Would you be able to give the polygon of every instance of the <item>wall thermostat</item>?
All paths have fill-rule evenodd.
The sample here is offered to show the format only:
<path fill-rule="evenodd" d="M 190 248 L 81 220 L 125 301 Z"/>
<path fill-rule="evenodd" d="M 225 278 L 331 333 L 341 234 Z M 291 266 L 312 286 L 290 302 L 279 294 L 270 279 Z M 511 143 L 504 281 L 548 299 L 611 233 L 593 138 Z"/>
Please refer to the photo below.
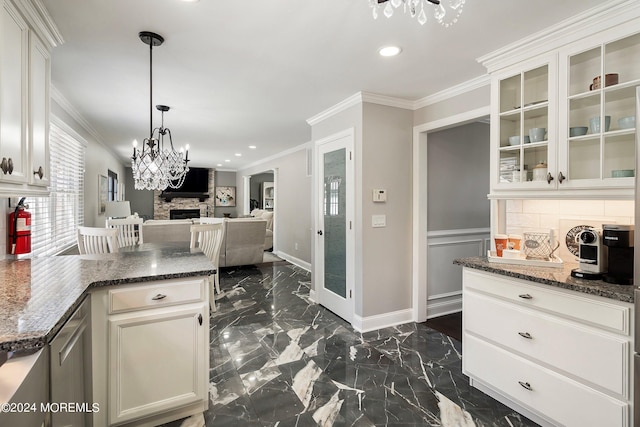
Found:
<path fill-rule="evenodd" d="M 373 202 L 386 202 L 387 198 L 386 190 L 384 189 L 374 189 L 373 192 Z"/>

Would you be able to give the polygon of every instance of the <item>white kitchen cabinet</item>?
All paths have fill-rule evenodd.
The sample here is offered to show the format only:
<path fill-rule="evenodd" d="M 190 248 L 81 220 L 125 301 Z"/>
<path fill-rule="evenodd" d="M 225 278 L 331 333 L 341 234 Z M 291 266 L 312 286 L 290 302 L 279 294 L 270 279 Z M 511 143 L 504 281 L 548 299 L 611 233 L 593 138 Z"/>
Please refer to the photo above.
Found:
<path fill-rule="evenodd" d="M 0 30 L 1 43 L 0 58 L 0 194 L 12 196 L 29 195 L 46 195 L 49 182 L 49 96 L 50 74 L 50 45 L 43 43 L 39 35 L 44 33 L 48 41 L 56 39 L 47 32 L 46 27 L 21 0 L 15 2 L 3 0 L 2 26 Z"/>
<path fill-rule="evenodd" d="M 21 184 L 27 182 L 27 156 L 28 152 L 27 135 L 27 97 L 28 67 L 28 46 L 29 30 L 26 22 L 12 3 L 4 0 L 3 5 L 2 27 L 0 34 L 2 38 L 0 58 L 0 182 L 4 182 Z"/>
<path fill-rule="evenodd" d="M 559 163 L 567 178 L 565 188 L 634 188 L 634 176 L 619 176 L 635 169 L 635 124 L 621 127 L 618 122 L 623 117 L 635 117 L 635 88 L 640 85 L 640 33 L 623 36 L 625 29 L 617 28 L 585 40 L 560 51 L 560 89 L 562 101 L 560 108 L 560 138 Z M 593 87 L 594 77 L 617 74 L 616 82 L 603 79 L 600 87 Z M 588 134 L 571 136 L 571 127 L 588 127 Z"/>
<path fill-rule="evenodd" d="M 583 426 L 588 425 L 630 426 L 632 418 L 632 304 L 465 268 L 463 272 L 463 372 L 470 377 L 471 384 L 543 425 Z"/>
<path fill-rule="evenodd" d="M 160 424 L 205 411 L 208 406 L 209 337 L 208 292 L 208 278 L 204 277 L 164 280 L 92 290 L 93 372 L 93 400 L 106 410 L 94 414 L 93 426 Z"/>
<path fill-rule="evenodd" d="M 542 180 L 533 181 L 533 170 L 536 165 L 545 164 L 548 170 L 555 170 L 557 99 L 556 83 L 557 68 L 555 55 L 546 55 L 497 73 L 492 78 L 492 150 L 493 154 L 492 183 L 493 189 L 516 189 L 520 190 L 545 189 L 550 185 L 555 188 L 555 182 L 547 181 L 547 173 Z M 540 140 L 532 140 L 529 133 L 533 129 L 544 129 L 546 134 Z"/>
<path fill-rule="evenodd" d="M 640 85 L 640 36 L 637 19 L 598 32 L 552 49 L 542 55 L 539 48 L 534 56 L 517 62 L 492 68 L 491 128 L 491 198 L 566 198 L 579 197 L 624 198 L 633 196 L 634 181 L 635 155 L 636 125 L 632 123 L 622 127 L 618 123 L 618 119 L 635 116 L 635 88 Z M 526 141 L 531 128 L 546 128 L 547 133 L 544 141 Z M 604 77 L 600 87 L 592 85 L 596 77 L 617 73 L 619 82 L 607 85 Z M 534 168 L 543 164 L 547 171 L 545 180 L 536 181 L 532 173 Z M 527 58 L 522 52 L 509 52 L 505 50 L 502 57 Z M 587 127 L 587 134 L 571 134 L 570 128 Z"/>
<path fill-rule="evenodd" d="M 44 45 L 32 34 L 30 38 L 30 75 L 29 86 L 30 90 L 29 105 L 30 112 L 29 119 L 29 148 L 31 169 L 29 174 L 31 186 L 49 186 L 49 95 L 50 73 L 50 54 Z"/>

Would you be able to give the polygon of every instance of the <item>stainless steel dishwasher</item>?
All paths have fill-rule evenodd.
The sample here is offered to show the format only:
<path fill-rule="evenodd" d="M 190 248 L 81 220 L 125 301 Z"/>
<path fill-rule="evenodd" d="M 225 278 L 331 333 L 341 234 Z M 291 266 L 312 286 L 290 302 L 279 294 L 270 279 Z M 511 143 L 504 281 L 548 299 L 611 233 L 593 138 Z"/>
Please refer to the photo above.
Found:
<path fill-rule="evenodd" d="M 51 423 L 52 427 L 63 426 L 80 427 L 91 426 L 92 411 L 90 371 L 91 367 L 90 325 L 90 299 L 88 295 L 78 308 L 50 343 L 50 350 Z M 69 410 L 61 405 L 75 404 L 74 410 Z"/>

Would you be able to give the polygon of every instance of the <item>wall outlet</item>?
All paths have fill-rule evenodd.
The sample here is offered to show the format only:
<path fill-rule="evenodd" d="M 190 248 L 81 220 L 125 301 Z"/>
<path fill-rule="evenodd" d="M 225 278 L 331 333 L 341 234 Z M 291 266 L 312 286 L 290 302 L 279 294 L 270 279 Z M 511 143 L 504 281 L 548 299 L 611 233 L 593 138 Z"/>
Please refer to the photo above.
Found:
<path fill-rule="evenodd" d="M 384 189 L 374 189 L 373 192 L 373 202 L 379 203 L 384 202 L 386 202 L 387 198 L 386 190 Z"/>

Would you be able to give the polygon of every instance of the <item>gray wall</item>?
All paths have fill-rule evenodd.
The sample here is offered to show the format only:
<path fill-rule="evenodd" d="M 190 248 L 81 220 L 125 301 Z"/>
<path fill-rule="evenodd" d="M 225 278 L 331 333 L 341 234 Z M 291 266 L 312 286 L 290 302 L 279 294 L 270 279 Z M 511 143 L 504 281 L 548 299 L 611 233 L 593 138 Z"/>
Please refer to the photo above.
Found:
<path fill-rule="evenodd" d="M 489 158 L 490 154 L 489 125 L 484 123 L 474 123 L 428 134 L 427 150 L 428 162 L 428 216 L 427 222 L 429 231 L 490 227 L 490 203 L 486 196 L 489 192 Z"/>
<path fill-rule="evenodd" d="M 365 103 L 363 117 L 364 127 L 363 132 L 361 173 L 356 175 L 362 179 L 362 217 L 357 219 L 362 222 L 363 277 L 363 317 L 403 310 L 411 308 L 412 300 L 411 266 L 412 258 L 412 142 L 413 124 L 411 111 L 387 106 Z M 387 203 L 373 203 L 372 198 L 372 189 L 386 189 L 387 195 Z M 371 228 L 371 215 L 386 215 L 386 228 Z"/>
<path fill-rule="evenodd" d="M 250 194 L 250 198 L 256 200 L 259 204 L 259 208 L 263 209 L 263 190 L 262 183 L 267 182 L 274 182 L 274 176 L 273 172 L 266 172 L 258 174 L 251 175 L 250 182 L 250 187 L 251 191 Z"/>
<path fill-rule="evenodd" d="M 275 239 L 277 246 L 275 250 L 286 258 L 292 257 L 311 265 L 312 242 L 311 235 L 312 207 L 312 177 L 307 175 L 307 144 L 303 144 L 293 151 L 289 152 L 260 164 L 237 172 L 237 195 L 239 200 L 243 200 L 243 177 L 251 175 L 251 180 L 266 170 L 277 170 L 276 186 L 275 190 L 276 196 L 274 214 L 274 227 Z"/>
<path fill-rule="evenodd" d="M 313 126 L 312 135 L 314 141 L 353 127 L 355 132 L 355 281 L 355 314 L 363 318 L 411 308 L 411 269 L 412 143 L 413 111 L 367 103 L 349 108 Z M 389 195 L 386 203 L 373 203 L 372 190 L 378 188 L 385 189 Z M 387 226 L 383 228 L 371 228 L 371 216 L 385 214 Z"/>
<path fill-rule="evenodd" d="M 127 167 L 125 173 L 127 178 L 125 182 L 125 200 L 129 200 L 132 213 L 136 213 L 145 220 L 154 218 L 154 191 L 148 190 L 136 190 L 134 187 L 132 171 L 131 167 Z"/>
<path fill-rule="evenodd" d="M 237 217 L 240 212 L 241 214 L 241 204 L 240 189 L 236 182 L 236 171 L 215 171 L 215 176 L 214 181 L 216 187 L 223 186 L 236 186 L 236 207 L 226 207 L 214 206 L 214 217 L 222 217 L 226 214 L 230 214 L 233 217 Z M 215 198 L 215 193 L 210 196 Z"/>
<path fill-rule="evenodd" d="M 131 179 L 131 175 L 125 174 L 125 164 L 116 155 L 112 150 L 107 148 L 109 141 L 104 141 L 104 145 L 88 132 L 66 111 L 52 98 L 50 105 L 51 105 L 51 113 L 60 119 L 81 136 L 85 138 L 88 144 L 86 151 L 84 184 L 85 188 L 84 201 L 84 226 L 91 226 L 104 227 L 105 223 L 105 218 L 104 214 L 99 214 L 98 209 L 98 176 L 101 175 L 107 176 L 107 171 L 111 170 L 118 175 L 119 182 L 125 182 Z"/>

